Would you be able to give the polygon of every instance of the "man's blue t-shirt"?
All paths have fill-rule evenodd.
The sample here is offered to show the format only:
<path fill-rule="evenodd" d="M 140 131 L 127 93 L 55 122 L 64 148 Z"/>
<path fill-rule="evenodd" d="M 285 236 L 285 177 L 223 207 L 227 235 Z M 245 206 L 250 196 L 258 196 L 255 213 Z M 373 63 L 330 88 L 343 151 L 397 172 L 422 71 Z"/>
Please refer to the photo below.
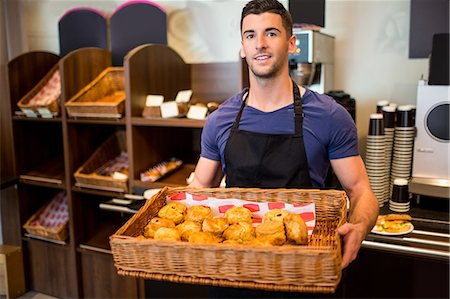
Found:
<path fill-rule="evenodd" d="M 349 113 L 331 97 L 307 90 L 302 98 L 304 116 L 303 123 L 303 135 L 311 182 L 314 187 L 324 187 L 324 183 L 329 167 L 329 160 L 337 159 L 359 155 L 357 132 L 354 122 Z M 238 94 L 228 99 L 220 105 L 218 109 L 208 117 L 202 132 L 201 147 L 201 157 L 221 162 L 223 172 L 226 174 L 226 167 L 224 157 L 224 152 L 231 128 L 241 106 L 245 89 Z M 247 131 L 270 134 L 294 134 L 295 129 L 294 118 L 294 107 L 293 103 L 287 106 L 271 112 L 264 112 L 249 106 L 245 106 L 239 125 L 239 129 Z"/>

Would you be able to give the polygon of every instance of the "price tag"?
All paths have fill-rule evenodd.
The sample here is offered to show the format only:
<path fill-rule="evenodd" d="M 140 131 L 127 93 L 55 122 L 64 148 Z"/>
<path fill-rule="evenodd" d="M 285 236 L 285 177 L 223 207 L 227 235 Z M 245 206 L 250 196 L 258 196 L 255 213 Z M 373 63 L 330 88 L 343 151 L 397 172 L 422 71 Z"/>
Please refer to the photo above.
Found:
<path fill-rule="evenodd" d="M 177 103 L 174 101 L 168 101 L 170 102 L 166 102 L 162 103 L 160 108 L 161 110 L 161 114 L 162 118 L 166 118 L 175 117 L 179 115 L 179 112 Z"/>
<path fill-rule="evenodd" d="M 188 103 L 190 100 L 193 92 L 191 91 L 193 90 L 183 90 L 178 92 L 175 101 L 178 103 Z"/>
<path fill-rule="evenodd" d="M 32 117 L 37 118 L 38 116 L 33 110 L 29 109 L 22 109 L 22 110 L 25 114 L 28 117 Z"/>
<path fill-rule="evenodd" d="M 195 106 L 191 106 L 188 112 L 187 117 L 187 118 L 191 119 L 200 120 L 204 120 L 208 111 L 208 109 L 207 107 L 199 106 L 193 105 Z"/>
<path fill-rule="evenodd" d="M 53 114 L 51 112 L 48 108 L 38 108 L 38 111 L 42 118 L 53 118 Z"/>
<path fill-rule="evenodd" d="M 147 95 L 146 100 L 146 106 L 149 107 L 156 107 L 160 106 L 163 102 L 164 100 L 164 96 L 162 95 Z"/>

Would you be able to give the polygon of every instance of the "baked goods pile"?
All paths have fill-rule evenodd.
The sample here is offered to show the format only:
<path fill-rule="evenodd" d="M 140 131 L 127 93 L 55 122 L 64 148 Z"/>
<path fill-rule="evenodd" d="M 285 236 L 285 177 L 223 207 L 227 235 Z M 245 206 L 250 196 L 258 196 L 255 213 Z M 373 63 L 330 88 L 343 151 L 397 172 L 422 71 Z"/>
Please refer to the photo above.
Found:
<path fill-rule="evenodd" d="M 94 171 L 95 175 L 106 176 L 110 176 L 116 179 L 128 179 L 128 168 L 129 164 L 127 152 L 123 151 L 114 158 L 110 160 Z"/>
<path fill-rule="evenodd" d="M 308 232 L 306 224 L 300 215 L 281 209 L 273 209 L 265 213 L 262 223 L 254 227 L 252 211 L 242 206 L 234 206 L 227 209 L 222 217 L 215 217 L 210 207 L 200 205 L 189 207 L 179 202 L 173 201 L 168 203 L 159 210 L 157 217 L 152 218 L 145 227 L 143 233 L 138 238 L 161 240 L 171 240 L 205 244 L 234 244 L 264 246 L 279 246 L 287 244 L 308 245 Z"/>
<path fill-rule="evenodd" d="M 412 227 L 411 221 L 412 219 L 410 215 L 406 214 L 388 214 L 386 215 L 380 215 L 378 216 L 376 224 L 374 228 L 374 232 L 400 233 L 410 231 Z"/>
<path fill-rule="evenodd" d="M 179 168 L 183 163 L 182 161 L 176 158 L 172 158 L 167 161 L 164 161 L 156 165 L 145 171 L 140 175 L 141 179 L 141 181 L 146 182 L 154 182 L 166 175 Z"/>

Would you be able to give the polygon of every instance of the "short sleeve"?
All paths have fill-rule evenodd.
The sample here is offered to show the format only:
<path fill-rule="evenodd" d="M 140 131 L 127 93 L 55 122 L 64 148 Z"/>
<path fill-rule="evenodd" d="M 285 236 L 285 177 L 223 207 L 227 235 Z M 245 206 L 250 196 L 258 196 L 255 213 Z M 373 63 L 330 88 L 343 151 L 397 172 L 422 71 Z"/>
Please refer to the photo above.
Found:
<path fill-rule="evenodd" d="M 216 119 L 213 114 L 206 120 L 201 136 L 201 152 L 200 156 L 211 160 L 220 161 L 220 153 L 217 140 L 217 130 Z"/>
<path fill-rule="evenodd" d="M 331 116 L 330 137 L 330 141 L 328 149 L 329 160 L 344 158 L 359 155 L 358 142 L 357 130 L 354 122 L 347 110 L 339 104 L 335 103 Z"/>

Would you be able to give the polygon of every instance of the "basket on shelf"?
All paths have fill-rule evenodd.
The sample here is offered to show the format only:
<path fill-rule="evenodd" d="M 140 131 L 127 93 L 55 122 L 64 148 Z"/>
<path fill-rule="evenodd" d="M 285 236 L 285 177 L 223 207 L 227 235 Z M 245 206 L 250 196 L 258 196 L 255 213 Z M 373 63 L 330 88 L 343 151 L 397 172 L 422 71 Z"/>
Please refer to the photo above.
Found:
<path fill-rule="evenodd" d="M 126 173 L 128 169 L 128 160 L 126 152 L 126 140 L 125 131 L 120 130 L 106 140 L 74 174 L 77 183 L 80 187 L 84 187 L 119 192 L 125 192 L 129 189 L 127 185 L 128 177 L 126 174 L 124 177 L 116 178 L 111 175 L 105 173 L 105 168 L 108 167 L 115 168 L 120 167 L 117 171 L 121 170 Z M 118 163 L 116 167 L 109 165 L 112 162 Z"/>
<path fill-rule="evenodd" d="M 59 64 L 55 64 L 50 70 L 23 98 L 21 98 L 17 105 L 27 117 L 35 117 L 42 116 L 40 117 L 50 118 L 59 114 L 60 110 L 59 105 L 60 105 L 61 85 L 60 79 Z"/>
<path fill-rule="evenodd" d="M 341 278 L 341 240 L 335 229 L 346 222 L 346 206 L 347 198 L 345 192 L 334 190 L 268 189 L 222 188 L 197 189 L 184 187 L 171 188 L 165 187 L 151 198 L 146 203 L 135 215 L 109 239 L 118 274 L 148 279 L 161 280 L 183 283 L 211 285 L 217 286 L 250 288 L 275 291 L 288 291 L 322 293 L 334 293 Z M 257 246 L 222 244 L 196 244 L 178 241 L 167 241 L 136 238 L 141 234 L 148 223 L 166 203 L 166 196 L 178 192 L 187 192 L 195 196 L 223 199 L 236 199 L 257 202 L 283 202 L 295 204 L 314 203 L 316 211 L 316 223 L 308 245 L 304 246 L 289 245 L 285 246 Z"/>
<path fill-rule="evenodd" d="M 92 81 L 71 98 L 65 105 L 67 112 L 70 117 L 90 117 L 113 118 L 121 118 L 124 110 L 125 93 L 124 80 L 124 72 L 123 67 L 108 67 Z"/>
<path fill-rule="evenodd" d="M 41 208 L 33 215 L 28 220 L 23 226 L 23 227 L 30 235 L 52 240 L 65 241 L 68 235 L 68 207 L 66 195 L 64 190 L 56 195 L 53 199 Z"/>

